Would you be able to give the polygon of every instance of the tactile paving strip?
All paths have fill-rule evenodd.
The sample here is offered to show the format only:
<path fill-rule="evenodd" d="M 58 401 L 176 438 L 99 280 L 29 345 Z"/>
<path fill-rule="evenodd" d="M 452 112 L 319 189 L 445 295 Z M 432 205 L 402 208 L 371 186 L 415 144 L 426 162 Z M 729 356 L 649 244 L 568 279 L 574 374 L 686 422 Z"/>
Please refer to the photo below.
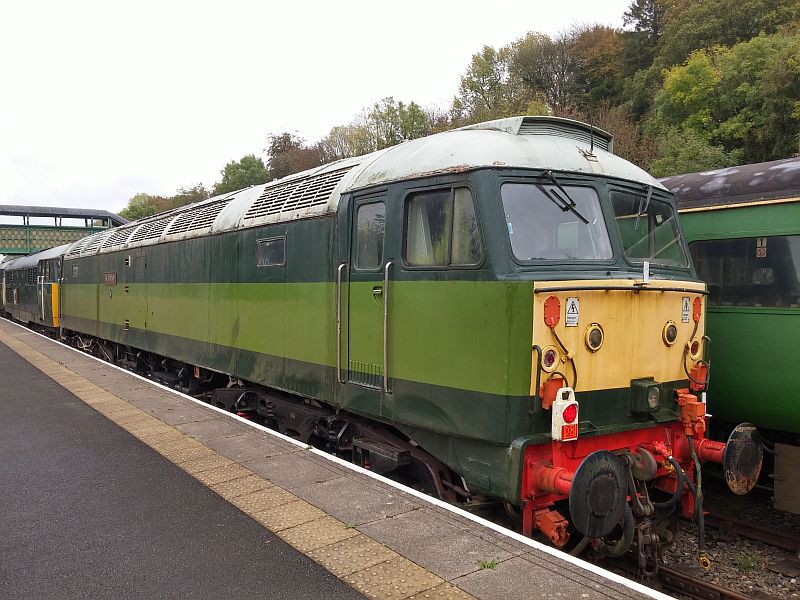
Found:
<path fill-rule="evenodd" d="M 372 539 L 248 469 L 215 452 L 195 439 L 128 403 L 107 390 L 98 386 L 5 332 L 0 330 L 0 341 L 86 403 L 203 483 L 222 497 L 369 598 L 392 600 L 410 599 L 469 600 L 473 597 Z"/>

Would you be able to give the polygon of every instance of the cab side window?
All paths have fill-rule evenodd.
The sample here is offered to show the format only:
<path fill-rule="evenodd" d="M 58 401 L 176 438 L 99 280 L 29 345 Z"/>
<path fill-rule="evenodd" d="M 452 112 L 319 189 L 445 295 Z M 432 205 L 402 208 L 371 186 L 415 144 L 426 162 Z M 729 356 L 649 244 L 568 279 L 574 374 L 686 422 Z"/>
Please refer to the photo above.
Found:
<path fill-rule="evenodd" d="M 370 270 L 379 268 L 383 261 L 383 254 L 385 223 L 385 205 L 382 201 L 373 203 L 365 204 L 358 207 L 356 223 L 356 248 L 355 265 L 357 269 Z"/>
<path fill-rule="evenodd" d="M 407 266 L 420 267 L 473 266 L 479 264 L 482 258 L 482 245 L 474 203 L 471 191 L 465 186 L 420 192 L 412 195 L 407 199 L 405 208 L 404 260 Z"/>

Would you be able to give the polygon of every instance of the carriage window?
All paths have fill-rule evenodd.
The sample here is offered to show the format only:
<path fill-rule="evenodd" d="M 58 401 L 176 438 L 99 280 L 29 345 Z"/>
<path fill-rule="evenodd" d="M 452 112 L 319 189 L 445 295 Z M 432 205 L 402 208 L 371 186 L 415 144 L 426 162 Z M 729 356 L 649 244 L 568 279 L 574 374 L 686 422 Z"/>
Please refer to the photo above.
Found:
<path fill-rule="evenodd" d="M 596 191 L 590 187 L 567 186 L 563 188 L 575 204 L 574 211 L 565 206 L 568 201 L 560 187 L 548 184 L 518 183 L 506 183 L 501 186 L 501 194 L 508 232 L 514 256 L 520 260 L 607 260 L 612 258 L 612 252 L 607 231 Z"/>
<path fill-rule="evenodd" d="M 78 266 L 77 264 L 72 266 L 72 277 L 74 278 L 78 277 Z"/>
<path fill-rule="evenodd" d="M 356 248 L 355 266 L 360 269 L 375 269 L 381 266 L 383 259 L 383 253 L 385 222 L 385 205 L 382 201 L 359 206 L 357 215 Z"/>
<path fill-rule="evenodd" d="M 697 241 L 689 246 L 698 275 L 709 285 L 709 304 L 719 306 L 800 307 L 800 235 Z"/>
<path fill-rule="evenodd" d="M 677 225 L 676 214 L 669 203 L 652 197 L 652 190 L 636 194 L 628 192 L 613 191 L 610 195 L 617 225 L 627 257 L 631 262 L 648 261 L 660 264 L 685 267 L 689 265 L 684 250 L 684 244 Z"/>
<path fill-rule="evenodd" d="M 472 194 L 468 188 L 460 187 L 449 189 L 424 192 L 413 195 L 406 203 L 404 260 L 408 266 L 471 266 L 480 263 L 482 256 L 481 239 Z"/>
<path fill-rule="evenodd" d="M 258 267 L 281 266 L 285 264 L 285 237 L 278 237 L 265 240 L 258 240 L 256 248 L 256 263 Z"/>

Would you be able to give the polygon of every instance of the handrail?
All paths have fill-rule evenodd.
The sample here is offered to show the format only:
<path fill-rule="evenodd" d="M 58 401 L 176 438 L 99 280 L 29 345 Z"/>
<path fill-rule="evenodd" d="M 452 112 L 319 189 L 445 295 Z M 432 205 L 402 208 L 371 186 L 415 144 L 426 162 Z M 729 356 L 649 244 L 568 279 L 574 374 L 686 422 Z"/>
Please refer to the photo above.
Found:
<path fill-rule="evenodd" d="M 341 376 L 341 340 L 342 318 L 341 314 L 342 302 L 342 273 L 347 264 L 343 262 L 337 267 L 337 301 L 336 318 L 337 336 L 336 343 L 337 361 L 336 365 L 337 381 L 340 383 L 344 383 Z"/>
<path fill-rule="evenodd" d="M 384 303 L 383 336 L 383 387 L 385 393 L 392 393 L 389 388 L 388 367 L 388 329 L 389 301 L 390 297 L 389 292 L 389 276 L 391 267 L 394 265 L 394 261 L 388 261 L 384 268 Z"/>

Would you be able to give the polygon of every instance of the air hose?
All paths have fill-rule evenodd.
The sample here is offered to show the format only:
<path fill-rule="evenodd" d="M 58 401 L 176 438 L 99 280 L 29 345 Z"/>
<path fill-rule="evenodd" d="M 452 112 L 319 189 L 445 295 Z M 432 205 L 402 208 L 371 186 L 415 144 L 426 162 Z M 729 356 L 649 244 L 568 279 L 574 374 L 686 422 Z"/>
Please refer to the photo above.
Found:
<path fill-rule="evenodd" d="M 613 556 L 620 556 L 624 554 L 629 550 L 634 538 L 635 528 L 635 523 L 632 511 L 630 506 L 627 502 L 624 504 L 623 521 L 623 536 L 614 544 L 609 546 L 601 542 L 597 549 L 598 553 Z"/>
<path fill-rule="evenodd" d="M 683 494 L 683 490 L 687 480 L 685 475 L 678 461 L 671 456 L 668 456 L 667 459 L 674 468 L 677 479 L 676 489 L 672 497 L 663 502 L 654 502 L 653 506 L 657 509 L 661 510 L 668 509 L 676 505 L 680 500 Z"/>
<path fill-rule="evenodd" d="M 711 566 L 711 562 L 706 553 L 704 519 L 702 504 L 703 499 L 702 488 L 702 480 L 701 465 L 694 446 L 693 436 L 687 436 L 689 446 L 692 458 L 695 465 L 696 474 L 695 503 L 695 516 L 698 526 L 698 559 L 700 566 L 704 569 L 708 570 Z"/>

